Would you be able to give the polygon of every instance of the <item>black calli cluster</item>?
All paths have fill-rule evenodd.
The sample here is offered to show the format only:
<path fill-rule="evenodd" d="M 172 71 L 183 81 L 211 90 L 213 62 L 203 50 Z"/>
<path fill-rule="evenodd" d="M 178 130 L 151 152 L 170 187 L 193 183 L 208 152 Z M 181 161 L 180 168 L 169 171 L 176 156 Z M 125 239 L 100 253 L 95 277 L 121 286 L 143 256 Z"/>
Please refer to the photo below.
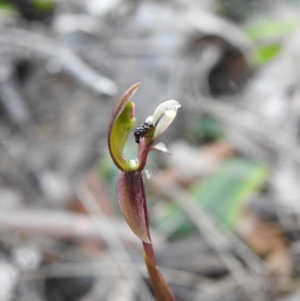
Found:
<path fill-rule="evenodd" d="M 154 126 L 152 122 L 145 122 L 144 124 L 136 128 L 134 132 L 135 140 L 136 143 L 140 143 L 140 139 L 144 137 L 145 137 L 146 133 L 147 135 L 148 130 L 153 128 Z"/>

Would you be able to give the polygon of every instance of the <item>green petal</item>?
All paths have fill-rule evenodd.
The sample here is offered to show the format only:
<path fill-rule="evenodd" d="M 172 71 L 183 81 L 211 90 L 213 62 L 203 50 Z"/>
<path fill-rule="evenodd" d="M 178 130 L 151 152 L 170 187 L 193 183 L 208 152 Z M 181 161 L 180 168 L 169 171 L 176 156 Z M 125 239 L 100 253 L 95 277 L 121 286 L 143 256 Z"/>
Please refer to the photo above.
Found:
<path fill-rule="evenodd" d="M 133 127 L 135 126 L 136 120 L 134 116 L 134 103 L 129 100 L 134 94 L 138 88 L 140 84 L 139 83 L 134 85 L 126 91 L 116 106 L 113 112 L 110 123 L 108 131 L 108 145 L 109 149 L 112 159 L 117 167 L 121 170 L 126 171 L 132 171 L 137 169 L 139 165 L 138 159 L 131 160 L 125 157 L 123 153 L 124 148 L 129 134 Z"/>

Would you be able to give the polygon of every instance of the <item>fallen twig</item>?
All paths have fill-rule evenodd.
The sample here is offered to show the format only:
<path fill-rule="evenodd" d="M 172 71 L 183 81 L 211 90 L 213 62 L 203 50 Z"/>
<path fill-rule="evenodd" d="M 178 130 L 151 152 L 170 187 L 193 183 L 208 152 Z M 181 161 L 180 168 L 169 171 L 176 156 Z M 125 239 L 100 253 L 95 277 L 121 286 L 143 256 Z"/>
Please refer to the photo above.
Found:
<path fill-rule="evenodd" d="M 113 225 L 118 237 L 125 242 L 139 246 L 138 242 L 136 238 L 125 225 L 123 221 L 112 218 L 108 221 L 101 218 L 101 216 L 95 215 L 93 223 L 88 216 L 60 211 L 32 210 L 15 211 L 0 211 L 0 227 L 10 230 L 15 230 L 24 232 L 28 234 L 35 234 L 52 237 L 58 239 L 94 239 L 103 241 L 106 234 L 110 229 L 111 225 Z"/>
<path fill-rule="evenodd" d="M 93 89 L 95 92 L 112 96 L 116 94 L 118 90 L 117 85 L 111 80 L 92 69 L 80 58 L 69 49 L 60 45 L 57 41 L 20 29 L 16 29 L 2 28 L 0 31 L 0 47 L 5 47 L 3 48 L 11 47 L 14 52 L 17 48 L 21 53 L 25 50 L 29 51 L 47 59 L 56 59 L 64 71 L 68 73 L 87 86 Z"/>

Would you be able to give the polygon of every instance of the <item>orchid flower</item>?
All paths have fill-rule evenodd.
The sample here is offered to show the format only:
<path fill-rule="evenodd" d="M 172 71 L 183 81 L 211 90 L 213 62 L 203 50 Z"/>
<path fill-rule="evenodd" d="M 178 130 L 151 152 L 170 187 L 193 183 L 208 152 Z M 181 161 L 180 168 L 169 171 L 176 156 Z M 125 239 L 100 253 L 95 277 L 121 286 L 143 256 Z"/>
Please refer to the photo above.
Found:
<path fill-rule="evenodd" d="M 165 145 L 161 142 L 154 145 L 156 141 L 170 125 L 176 116 L 180 104 L 174 100 L 169 100 L 162 103 L 156 108 L 152 116 L 148 117 L 143 126 L 137 128 L 134 133 L 138 145 L 137 158 L 133 159 L 127 158 L 123 153 L 124 148 L 130 133 L 134 127 L 136 122 L 135 115 L 135 106 L 131 98 L 141 84 L 137 83 L 127 90 L 116 105 L 112 114 L 108 130 L 108 146 L 111 157 L 113 161 L 120 171 L 118 175 L 117 184 L 117 192 L 119 205 L 127 223 L 134 233 L 142 240 L 144 249 L 144 259 L 147 266 L 149 277 L 157 300 L 162 301 L 174 301 L 175 299 L 169 287 L 157 267 L 151 241 L 147 211 L 146 197 L 141 173 L 146 164 L 148 153 L 153 150 L 161 151 L 165 153 L 169 153 Z"/>

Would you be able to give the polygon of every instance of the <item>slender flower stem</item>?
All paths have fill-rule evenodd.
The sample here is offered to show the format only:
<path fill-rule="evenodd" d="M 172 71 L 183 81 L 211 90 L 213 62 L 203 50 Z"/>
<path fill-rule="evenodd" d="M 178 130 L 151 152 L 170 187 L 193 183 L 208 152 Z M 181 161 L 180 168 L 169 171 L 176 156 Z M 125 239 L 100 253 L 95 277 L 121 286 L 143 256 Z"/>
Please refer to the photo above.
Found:
<path fill-rule="evenodd" d="M 144 198 L 144 212 L 146 223 L 147 228 L 148 236 L 150 240 L 150 243 L 144 242 L 143 240 L 144 256 L 150 280 L 155 296 L 158 301 L 176 301 L 176 300 L 171 290 L 168 285 L 163 276 L 157 267 L 156 259 L 155 256 L 151 239 L 149 228 L 148 210 L 147 206 L 146 197 L 143 180 L 142 181 L 141 190 L 142 194 L 142 198 Z"/>
<path fill-rule="evenodd" d="M 149 229 L 149 225 L 148 210 L 147 206 L 146 197 L 143 180 L 142 178 L 142 196 L 144 199 L 144 212 L 146 221 L 146 225 L 148 233 L 148 237 L 150 238 L 150 243 L 147 243 L 143 242 L 143 247 L 148 260 L 152 264 L 156 266 L 156 261 L 152 244 L 151 237 Z"/>
<path fill-rule="evenodd" d="M 139 159 L 139 166 L 138 170 L 141 171 L 144 169 L 147 161 L 147 156 L 150 150 L 151 150 L 151 146 L 148 141 L 144 140 L 140 141 L 138 148 L 138 152 L 137 156 Z M 144 194 L 145 196 L 145 193 Z"/>
<path fill-rule="evenodd" d="M 156 266 L 156 261 L 153 248 L 152 243 L 147 243 L 143 242 L 143 245 L 144 251 L 146 255 L 149 262 L 150 263 Z"/>

